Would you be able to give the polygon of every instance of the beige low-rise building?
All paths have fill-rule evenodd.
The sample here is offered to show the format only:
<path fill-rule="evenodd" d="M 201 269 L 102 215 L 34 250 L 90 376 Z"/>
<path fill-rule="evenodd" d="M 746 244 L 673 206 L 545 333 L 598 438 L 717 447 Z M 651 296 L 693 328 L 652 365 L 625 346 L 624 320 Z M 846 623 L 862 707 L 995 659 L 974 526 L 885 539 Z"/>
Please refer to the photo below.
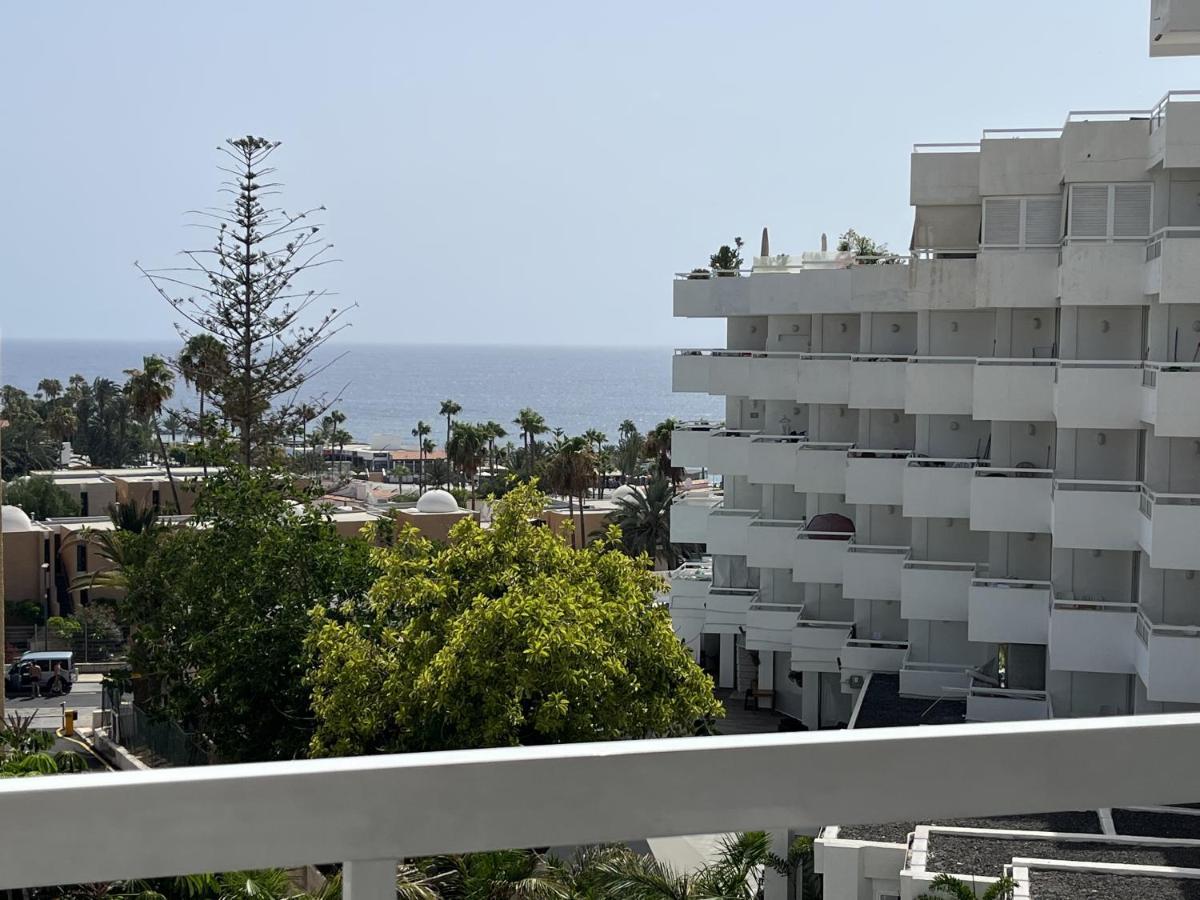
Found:
<path fill-rule="evenodd" d="M 459 507 L 453 495 L 444 490 L 434 489 L 423 493 L 413 507 L 396 509 L 393 513 L 396 523 L 414 526 L 424 536 L 432 540 L 443 541 L 449 540 L 450 531 L 461 520 L 472 517 L 479 522 L 479 512 Z"/>

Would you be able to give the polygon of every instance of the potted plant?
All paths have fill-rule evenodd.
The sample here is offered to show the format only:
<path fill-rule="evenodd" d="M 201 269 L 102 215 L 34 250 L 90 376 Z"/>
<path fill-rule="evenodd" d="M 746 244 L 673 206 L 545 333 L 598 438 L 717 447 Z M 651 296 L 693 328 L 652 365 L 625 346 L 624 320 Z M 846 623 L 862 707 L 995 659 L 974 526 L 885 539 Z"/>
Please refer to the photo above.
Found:
<path fill-rule="evenodd" d="M 733 248 L 729 245 L 722 245 L 717 252 L 710 256 L 710 266 L 717 277 L 732 277 L 738 274 L 742 264 L 740 251 L 743 246 L 743 241 L 741 237 L 735 237 Z"/>
<path fill-rule="evenodd" d="M 687 276 L 688 280 L 706 279 L 710 278 L 710 273 L 707 269 L 701 268 L 694 268 Z"/>

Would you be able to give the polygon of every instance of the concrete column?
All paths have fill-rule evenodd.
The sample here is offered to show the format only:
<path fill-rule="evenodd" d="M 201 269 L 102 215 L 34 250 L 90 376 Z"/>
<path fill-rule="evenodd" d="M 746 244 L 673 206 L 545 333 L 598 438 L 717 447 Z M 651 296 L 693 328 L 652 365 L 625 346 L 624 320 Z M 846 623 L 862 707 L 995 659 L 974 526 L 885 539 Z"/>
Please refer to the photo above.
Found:
<path fill-rule="evenodd" d="M 802 722 L 810 730 L 818 730 L 820 725 L 819 718 L 819 700 L 820 694 L 819 673 L 814 671 L 806 671 L 804 675 L 802 693 Z"/>
<path fill-rule="evenodd" d="M 774 651 L 759 651 L 758 686 L 761 691 L 773 691 L 775 687 L 775 674 L 774 670 L 775 664 Z M 773 707 L 773 703 L 764 698 L 760 701 L 760 706 L 764 708 Z"/>
<path fill-rule="evenodd" d="M 764 870 L 763 880 L 764 900 L 791 900 L 788 888 L 788 878 L 768 866 Z M 773 829 L 768 832 L 771 844 L 771 852 L 781 858 L 786 859 L 788 848 L 788 829 Z"/>
<path fill-rule="evenodd" d="M 719 688 L 735 688 L 736 659 L 735 637 L 732 633 L 722 633 L 720 637 L 719 656 Z"/>
<path fill-rule="evenodd" d="M 345 861 L 343 868 L 343 884 L 342 895 L 345 900 L 396 900 L 397 860 L 393 859 Z"/>

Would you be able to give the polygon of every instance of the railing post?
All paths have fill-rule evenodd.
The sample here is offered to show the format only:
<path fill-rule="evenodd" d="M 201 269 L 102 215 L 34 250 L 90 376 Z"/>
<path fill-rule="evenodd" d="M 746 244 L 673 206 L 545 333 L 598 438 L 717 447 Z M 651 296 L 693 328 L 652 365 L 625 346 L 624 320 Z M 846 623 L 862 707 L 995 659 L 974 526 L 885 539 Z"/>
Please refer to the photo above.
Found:
<path fill-rule="evenodd" d="M 397 859 L 348 860 L 343 867 L 343 886 L 342 895 L 345 900 L 396 900 Z"/>
<path fill-rule="evenodd" d="M 763 876 L 764 900 L 792 900 L 789 890 L 789 880 L 787 876 L 778 872 L 769 865 L 764 868 Z M 788 829 L 777 829 L 768 832 L 770 840 L 770 852 L 782 859 L 786 859 L 788 855 Z"/>

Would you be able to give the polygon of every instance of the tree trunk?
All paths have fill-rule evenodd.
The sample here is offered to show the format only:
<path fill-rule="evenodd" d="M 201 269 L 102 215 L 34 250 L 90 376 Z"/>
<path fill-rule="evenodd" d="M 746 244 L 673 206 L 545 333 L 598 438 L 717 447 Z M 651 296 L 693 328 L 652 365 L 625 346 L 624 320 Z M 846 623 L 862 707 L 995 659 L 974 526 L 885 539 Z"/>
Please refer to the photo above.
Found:
<path fill-rule="evenodd" d="M 157 416 L 153 416 L 152 422 L 163 459 L 176 509 L 176 514 L 182 514 L 182 508 L 180 502 L 176 484 L 171 467 L 169 456 L 165 448 L 158 422 Z"/>
<path fill-rule="evenodd" d="M 204 426 L 204 410 L 205 392 L 201 390 L 199 392 L 199 418 L 197 423 L 200 441 L 201 458 L 203 471 L 204 475 L 207 476 L 207 455 L 205 443 Z"/>

